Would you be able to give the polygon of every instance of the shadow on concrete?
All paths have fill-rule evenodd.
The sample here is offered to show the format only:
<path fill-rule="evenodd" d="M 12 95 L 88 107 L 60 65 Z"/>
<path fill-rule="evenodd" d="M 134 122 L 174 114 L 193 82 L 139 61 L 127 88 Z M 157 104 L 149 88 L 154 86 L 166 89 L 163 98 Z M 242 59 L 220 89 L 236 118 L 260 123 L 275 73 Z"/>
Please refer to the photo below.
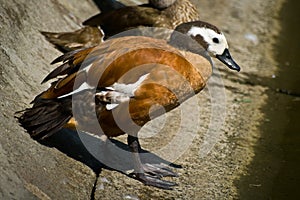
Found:
<path fill-rule="evenodd" d="M 119 141 L 114 139 L 110 139 L 105 142 L 98 138 L 83 132 L 79 132 L 66 129 L 64 129 L 44 140 L 39 142 L 42 144 L 49 147 L 53 147 L 57 149 L 68 156 L 84 164 L 93 170 L 97 175 L 100 174 L 102 169 L 106 169 L 119 172 L 124 174 L 128 176 L 127 171 L 133 171 L 133 164 L 131 154 L 127 145 Z M 152 153 L 143 149 L 140 156 L 143 163 L 160 164 L 168 165 L 174 168 L 180 168 L 182 166 L 171 163 Z"/>

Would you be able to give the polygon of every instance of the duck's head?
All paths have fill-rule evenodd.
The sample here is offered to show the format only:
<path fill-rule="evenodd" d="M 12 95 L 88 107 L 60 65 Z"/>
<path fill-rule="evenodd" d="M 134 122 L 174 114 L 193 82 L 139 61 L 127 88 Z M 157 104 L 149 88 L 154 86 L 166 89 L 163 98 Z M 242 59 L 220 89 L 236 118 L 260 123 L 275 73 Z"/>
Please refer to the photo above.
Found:
<path fill-rule="evenodd" d="M 240 71 L 240 68 L 230 55 L 227 41 L 223 33 L 215 26 L 205 22 L 200 21 L 196 21 L 194 22 L 190 22 L 181 24 L 177 26 L 172 36 L 171 35 L 171 40 L 176 38 L 174 38 L 174 36 L 176 32 L 178 32 L 189 36 L 204 48 L 210 55 L 210 56 L 215 57 L 225 64 L 226 65 L 231 69 L 233 70 Z M 177 37 L 176 40 L 178 39 Z"/>

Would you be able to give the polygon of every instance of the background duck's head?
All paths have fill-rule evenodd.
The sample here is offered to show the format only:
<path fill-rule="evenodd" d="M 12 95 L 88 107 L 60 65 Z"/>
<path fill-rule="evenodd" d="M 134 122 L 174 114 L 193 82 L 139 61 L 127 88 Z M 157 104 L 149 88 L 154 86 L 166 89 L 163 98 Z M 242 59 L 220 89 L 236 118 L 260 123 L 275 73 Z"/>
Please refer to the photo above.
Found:
<path fill-rule="evenodd" d="M 195 53 L 198 53 L 194 45 L 189 43 L 189 41 L 184 39 L 180 34 L 186 35 L 190 37 L 204 48 L 212 57 L 216 57 L 218 59 L 226 65 L 233 70 L 240 71 L 240 68 L 232 58 L 229 52 L 228 45 L 227 41 L 223 33 L 215 26 L 205 22 L 199 21 L 191 22 L 181 24 L 176 27 L 171 37 L 171 44 L 174 44 L 174 40 L 176 44 L 180 44 L 179 46 L 183 47 L 187 50 L 191 51 Z M 199 45 L 198 46 L 199 49 Z"/>

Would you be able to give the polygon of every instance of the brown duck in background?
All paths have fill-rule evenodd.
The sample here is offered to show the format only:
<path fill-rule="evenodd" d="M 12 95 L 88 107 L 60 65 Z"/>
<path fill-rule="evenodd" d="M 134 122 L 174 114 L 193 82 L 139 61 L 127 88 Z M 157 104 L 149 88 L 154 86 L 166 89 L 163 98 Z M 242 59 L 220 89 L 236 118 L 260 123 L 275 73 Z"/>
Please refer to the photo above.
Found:
<path fill-rule="evenodd" d="M 105 36 L 105 39 L 121 32 L 134 28 L 143 26 L 150 27 L 161 27 L 170 29 L 174 29 L 178 25 L 185 22 L 199 20 L 199 15 L 197 10 L 190 0 L 149 0 L 149 4 L 145 4 L 137 6 L 131 6 L 120 8 L 115 10 L 105 11 L 92 17 L 84 22 L 83 23 L 84 27 L 74 32 L 53 33 L 49 32 L 41 32 L 50 43 L 54 44 L 56 48 L 63 52 L 67 52 L 78 49 L 85 48 L 97 45 L 101 43 Z"/>

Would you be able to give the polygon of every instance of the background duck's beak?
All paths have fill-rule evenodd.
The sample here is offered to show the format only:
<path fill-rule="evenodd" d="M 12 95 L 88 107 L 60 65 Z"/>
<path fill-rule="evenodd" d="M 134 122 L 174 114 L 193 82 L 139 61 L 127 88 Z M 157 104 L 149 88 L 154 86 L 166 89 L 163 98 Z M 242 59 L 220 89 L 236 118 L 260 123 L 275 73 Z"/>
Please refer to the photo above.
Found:
<path fill-rule="evenodd" d="M 235 62 L 232 58 L 230 54 L 228 49 L 225 49 L 222 55 L 217 55 L 216 58 L 217 58 L 231 69 L 233 70 L 240 71 L 240 68 L 236 62 L 235 64 Z"/>

